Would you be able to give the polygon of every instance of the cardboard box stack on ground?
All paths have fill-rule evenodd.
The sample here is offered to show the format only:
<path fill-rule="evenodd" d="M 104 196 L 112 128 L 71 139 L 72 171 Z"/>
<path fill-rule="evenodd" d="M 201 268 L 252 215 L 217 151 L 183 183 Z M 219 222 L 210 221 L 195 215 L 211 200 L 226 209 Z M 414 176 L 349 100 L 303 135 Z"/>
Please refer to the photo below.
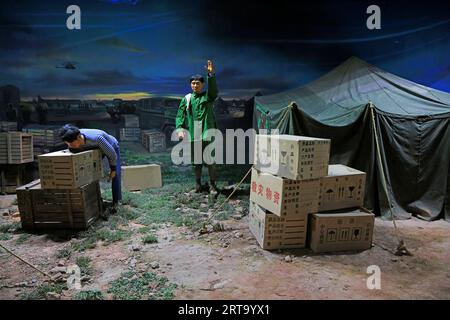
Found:
<path fill-rule="evenodd" d="M 39 170 L 41 179 L 17 189 L 18 197 L 18 204 L 21 217 L 22 227 L 26 229 L 49 229 L 58 228 L 85 229 L 99 216 L 102 210 L 102 202 L 99 181 L 102 176 L 102 155 L 100 150 L 96 149 L 75 153 L 65 150 L 46 154 L 38 156 Z"/>
<path fill-rule="evenodd" d="M 122 175 L 121 179 L 122 183 L 122 188 L 127 191 L 136 191 L 145 189 L 150 188 L 158 188 L 162 187 L 161 166 L 154 164 L 150 164 L 146 165 L 124 166 L 120 169 L 122 170 Z"/>
<path fill-rule="evenodd" d="M 38 155 L 56 151 L 58 150 L 65 149 L 65 143 L 61 139 L 58 134 L 61 127 L 53 125 L 44 125 L 34 124 L 26 127 L 22 129 L 22 132 L 30 133 L 33 137 L 33 146 L 35 159 L 37 159 Z"/>
<path fill-rule="evenodd" d="M 328 166 L 330 145 L 330 140 L 298 136 L 282 135 L 257 135 L 256 139 L 254 169 L 252 169 L 249 218 L 250 229 L 263 249 L 302 248 L 306 247 L 306 239 L 308 223 L 308 214 L 318 212 L 320 177 L 326 175 Z M 264 164 L 273 164 L 268 167 Z"/>

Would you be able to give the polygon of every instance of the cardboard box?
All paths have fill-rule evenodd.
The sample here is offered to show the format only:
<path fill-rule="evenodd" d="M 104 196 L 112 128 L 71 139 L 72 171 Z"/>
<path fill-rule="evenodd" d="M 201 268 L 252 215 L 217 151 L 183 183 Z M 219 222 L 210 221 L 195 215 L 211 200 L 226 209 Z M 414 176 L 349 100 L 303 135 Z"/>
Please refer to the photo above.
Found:
<path fill-rule="evenodd" d="M 34 161 L 33 148 L 33 138 L 31 134 L 19 132 L 10 132 L 6 133 L 0 133 L 0 164 L 19 164 L 26 163 Z"/>
<path fill-rule="evenodd" d="M 308 214 L 300 215 L 291 215 L 284 217 L 279 217 L 271 213 L 252 201 L 250 201 L 249 208 L 249 228 L 262 248 L 267 250 L 297 248 L 304 248 L 306 243 L 307 221 Z"/>
<path fill-rule="evenodd" d="M 320 178 L 319 212 L 333 210 L 363 206 L 364 198 L 366 174 L 364 172 L 339 164 L 328 166 L 328 175 L 324 177 Z"/>
<path fill-rule="evenodd" d="M 258 170 L 294 180 L 301 180 L 316 179 L 321 177 L 327 175 L 330 151 L 330 140 L 300 136 L 286 135 L 257 135 L 255 145 L 255 154 L 254 165 Z"/>
<path fill-rule="evenodd" d="M 315 213 L 318 209 L 319 191 L 319 179 L 305 180 L 292 180 L 272 175 L 272 174 L 261 172 L 255 169 L 252 169 L 251 185 L 250 200 L 253 201 L 277 216 L 283 217 L 288 215 Z"/>
<path fill-rule="evenodd" d="M 25 230 L 42 229 L 86 229 L 95 221 L 102 211 L 102 203 L 100 187 L 98 181 L 87 184 L 79 188 L 65 190 L 57 189 L 43 189 L 39 180 L 37 180 L 16 189 L 17 197 L 22 226 Z"/>
<path fill-rule="evenodd" d="M 74 189 L 101 179 L 103 174 L 102 165 L 102 154 L 100 150 L 96 149 L 77 153 L 73 153 L 68 150 L 64 150 L 50 153 L 38 156 L 39 164 L 39 170 L 42 188 L 47 189 Z"/>
<path fill-rule="evenodd" d="M 315 252 L 351 251 L 354 250 L 365 250 L 371 248 L 372 242 L 374 223 L 374 214 L 370 213 L 366 208 L 361 208 L 349 211 L 332 212 L 312 214 L 309 230 L 309 236 L 310 248 Z"/>
<path fill-rule="evenodd" d="M 125 166 L 121 167 L 122 172 L 122 176 L 121 180 L 123 189 L 129 191 L 134 191 L 141 190 L 149 188 L 158 188 L 162 187 L 161 166 L 154 164 L 148 164 L 150 165 L 145 165 Z"/>

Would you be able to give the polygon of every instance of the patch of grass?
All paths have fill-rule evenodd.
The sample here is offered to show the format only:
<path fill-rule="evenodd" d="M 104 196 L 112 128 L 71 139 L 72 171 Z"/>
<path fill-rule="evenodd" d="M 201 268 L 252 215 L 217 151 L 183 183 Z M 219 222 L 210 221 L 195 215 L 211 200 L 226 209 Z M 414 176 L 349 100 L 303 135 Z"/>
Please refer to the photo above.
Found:
<path fill-rule="evenodd" d="M 55 292 L 59 294 L 61 294 L 63 290 L 67 289 L 66 283 L 44 283 L 39 286 L 30 292 L 28 293 L 24 293 L 21 297 L 21 299 L 26 300 L 39 300 L 46 299 L 46 294 L 49 292 Z"/>
<path fill-rule="evenodd" d="M 72 254 L 72 250 L 70 248 L 66 247 L 67 248 L 63 248 L 57 251 L 56 256 L 59 259 L 66 259 L 70 258 L 71 254 Z"/>
<path fill-rule="evenodd" d="M 0 225 L 0 233 L 13 233 L 20 229 L 21 227 L 21 223 L 19 222 L 14 222 L 16 223 L 12 223 Z"/>
<path fill-rule="evenodd" d="M 97 243 L 97 239 L 94 237 L 89 237 L 79 242 L 75 242 L 71 244 L 71 246 L 74 251 L 81 252 L 86 251 L 86 250 L 95 248 Z"/>
<path fill-rule="evenodd" d="M 87 290 L 85 291 L 80 291 L 75 294 L 73 298 L 75 299 L 73 300 L 104 300 L 105 298 L 104 294 L 101 291 L 97 290 Z"/>
<path fill-rule="evenodd" d="M 31 236 L 30 234 L 21 234 L 16 241 L 16 244 L 19 245 L 20 245 L 27 241 Z"/>
<path fill-rule="evenodd" d="M 168 279 L 164 277 L 160 277 L 153 273 L 149 272 L 139 274 L 131 271 L 122 274 L 119 278 L 113 281 L 108 292 L 113 294 L 113 298 L 119 300 L 169 300 L 174 298 L 174 291 L 177 287 L 176 284 L 169 283 Z"/>
<path fill-rule="evenodd" d="M 96 235 L 97 239 L 99 239 L 103 241 L 107 244 L 108 244 L 119 241 L 124 240 L 130 236 L 132 232 L 123 230 L 116 230 L 102 229 L 97 231 Z"/>
<path fill-rule="evenodd" d="M 93 274 L 93 269 L 91 265 L 91 260 L 89 257 L 85 256 L 81 256 L 77 258 L 76 263 L 80 268 L 81 274 L 81 276 Z"/>
<path fill-rule="evenodd" d="M 142 239 L 143 243 L 147 244 L 156 243 L 158 242 L 158 238 L 154 235 L 152 234 L 149 234 L 145 235 Z"/>
<path fill-rule="evenodd" d="M 0 240 L 5 241 L 12 239 L 12 235 L 8 233 L 6 233 L 0 232 Z"/>

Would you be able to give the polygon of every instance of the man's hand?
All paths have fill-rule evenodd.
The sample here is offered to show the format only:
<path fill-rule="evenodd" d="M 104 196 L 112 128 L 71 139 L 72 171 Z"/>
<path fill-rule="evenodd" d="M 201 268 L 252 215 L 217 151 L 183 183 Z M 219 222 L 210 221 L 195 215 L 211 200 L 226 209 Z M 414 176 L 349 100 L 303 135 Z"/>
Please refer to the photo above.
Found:
<path fill-rule="evenodd" d="M 112 170 L 111 169 L 108 179 L 108 181 L 110 181 L 116 177 L 116 171 Z"/>
<path fill-rule="evenodd" d="M 214 70 L 213 64 L 211 60 L 208 60 L 207 63 L 207 70 L 209 74 L 211 74 L 215 71 Z"/>
<path fill-rule="evenodd" d="M 178 138 L 180 139 L 184 139 L 186 136 L 186 132 L 184 130 L 180 130 L 178 133 Z"/>

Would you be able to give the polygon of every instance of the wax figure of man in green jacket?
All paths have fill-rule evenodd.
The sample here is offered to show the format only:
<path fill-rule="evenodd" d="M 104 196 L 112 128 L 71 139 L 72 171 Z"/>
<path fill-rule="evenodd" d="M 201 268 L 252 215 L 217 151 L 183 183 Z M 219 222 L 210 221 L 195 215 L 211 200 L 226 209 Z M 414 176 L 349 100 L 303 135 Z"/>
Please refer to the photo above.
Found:
<path fill-rule="evenodd" d="M 211 185 L 210 189 L 210 193 L 216 195 L 217 193 L 214 159 L 203 154 L 205 149 L 211 142 L 211 136 L 208 131 L 210 129 L 217 129 L 217 125 L 213 109 L 215 100 L 218 96 L 218 92 L 214 70 L 212 61 L 208 60 L 207 65 L 207 92 L 203 91 L 205 84 L 204 76 L 199 75 L 195 75 L 191 77 L 190 81 L 192 93 L 185 96 L 180 103 L 176 120 L 176 128 L 180 139 L 186 138 L 186 132 L 183 128 L 186 121 L 191 145 L 191 161 L 194 169 L 196 181 L 196 186 L 195 191 L 200 193 L 202 188 L 201 181 L 202 169 L 203 165 L 207 166 Z"/>

